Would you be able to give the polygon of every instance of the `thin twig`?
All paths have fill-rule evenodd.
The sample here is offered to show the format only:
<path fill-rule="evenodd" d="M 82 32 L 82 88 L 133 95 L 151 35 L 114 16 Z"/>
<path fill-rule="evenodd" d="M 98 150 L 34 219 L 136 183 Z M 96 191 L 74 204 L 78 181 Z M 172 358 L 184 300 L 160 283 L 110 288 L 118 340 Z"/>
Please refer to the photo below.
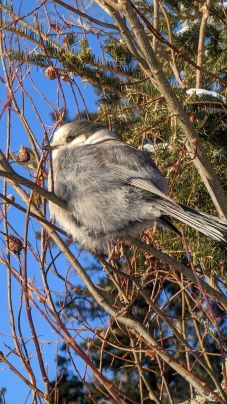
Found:
<path fill-rule="evenodd" d="M 201 83 L 202 75 L 201 76 L 202 71 L 201 69 L 203 62 L 204 50 L 206 31 L 207 25 L 207 21 L 209 17 L 209 9 L 211 1 L 209 0 L 204 0 L 202 6 L 201 4 L 200 11 L 202 12 L 202 16 L 199 33 L 198 47 L 197 56 L 197 64 L 200 68 L 196 70 L 196 88 L 200 88 L 201 87 Z"/>

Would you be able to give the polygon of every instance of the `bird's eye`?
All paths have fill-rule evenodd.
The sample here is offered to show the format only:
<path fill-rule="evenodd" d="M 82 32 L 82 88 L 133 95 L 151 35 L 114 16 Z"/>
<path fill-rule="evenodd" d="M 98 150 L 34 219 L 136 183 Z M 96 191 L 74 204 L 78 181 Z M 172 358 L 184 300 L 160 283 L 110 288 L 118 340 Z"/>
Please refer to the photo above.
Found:
<path fill-rule="evenodd" d="M 71 142 L 75 137 L 72 135 L 68 135 L 66 138 L 67 143 Z"/>

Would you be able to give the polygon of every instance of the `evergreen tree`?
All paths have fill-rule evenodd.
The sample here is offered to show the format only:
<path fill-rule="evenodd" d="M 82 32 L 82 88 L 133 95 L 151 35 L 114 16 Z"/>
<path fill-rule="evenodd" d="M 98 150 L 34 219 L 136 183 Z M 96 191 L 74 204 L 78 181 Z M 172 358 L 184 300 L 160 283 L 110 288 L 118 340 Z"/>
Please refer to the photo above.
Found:
<path fill-rule="evenodd" d="M 168 102 L 160 92 L 154 80 L 145 73 L 139 62 L 130 51 L 128 44 L 118 31 L 106 28 L 107 34 L 100 40 L 103 57 L 96 55 L 92 48 L 92 42 L 87 34 L 80 40 L 77 30 L 71 27 L 65 35 L 52 36 L 40 25 L 40 33 L 31 25 L 22 20 L 13 26 L 6 26 L 6 30 L 35 44 L 35 52 L 11 48 L 10 56 L 12 63 L 21 62 L 42 67 L 46 77 L 50 79 L 74 81 L 74 76 L 79 76 L 94 87 L 98 97 L 97 113 L 89 117 L 116 129 L 123 140 L 149 154 L 169 180 L 169 194 L 178 202 L 215 215 L 215 208 L 185 146 L 186 142 L 180 120 L 170 111 Z M 104 277 L 100 263 L 92 263 L 91 272 L 97 271 L 99 290 L 105 290 L 105 297 L 119 312 L 139 321 L 167 353 L 216 393 L 223 380 L 223 354 L 224 312 L 219 300 L 212 300 L 201 290 L 199 284 L 191 283 L 160 260 L 147 253 L 125 246 L 123 252 L 112 263 L 116 271 L 110 265 L 108 275 Z M 227 160 L 227 144 L 225 116 L 226 104 L 225 90 L 226 72 L 224 67 L 226 63 L 224 19 L 225 6 L 219 1 L 138 0 L 133 3 L 167 79 L 186 111 L 217 173 L 221 186 L 225 187 Z M 72 322 L 81 327 L 89 321 L 94 326 L 81 343 L 83 350 L 89 349 L 94 364 L 125 396 L 125 402 L 143 402 L 180 403 L 196 396 L 189 380 L 157 356 L 157 352 L 137 333 L 113 319 L 90 297 L 80 298 L 72 287 L 58 307 L 64 312 L 66 326 L 70 328 Z M 199 277 L 203 275 L 206 282 L 212 283 L 221 294 L 223 290 L 222 276 L 225 268 L 226 253 L 225 244 L 210 239 L 185 226 L 181 226 L 187 241 L 183 243 L 179 235 L 159 224 L 142 235 L 142 241 L 164 251 L 191 270 Z M 57 359 L 58 367 L 58 378 L 50 383 L 51 398 L 52 402 L 84 404 L 101 400 L 112 400 L 107 389 L 101 388 L 92 380 L 82 380 L 75 372 L 68 344 L 63 344 Z M 64 26 L 54 25 L 51 32 L 64 32 Z M 9 6 L 4 5 L 5 16 L 13 14 Z M 108 2 L 100 0 L 99 4 L 108 6 Z M 198 49 L 202 34 L 204 38 Z M 42 44 L 38 39 L 42 35 Z M 80 118 L 87 114 L 82 112 Z M 201 68 L 196 70 L 195 65 Z"/>

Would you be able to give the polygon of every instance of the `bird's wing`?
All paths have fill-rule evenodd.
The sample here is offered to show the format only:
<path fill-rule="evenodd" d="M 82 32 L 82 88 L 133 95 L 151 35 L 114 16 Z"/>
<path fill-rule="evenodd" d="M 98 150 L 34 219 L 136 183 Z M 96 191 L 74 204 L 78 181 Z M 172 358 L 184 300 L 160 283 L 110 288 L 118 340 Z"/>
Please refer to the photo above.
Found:
<path fill-rule="evenodd" d="M 170 216 L 192 227 L 206 235 L 220 241 L 221 240 L 225 241 L 224 233 L 227 232 L 227 222 L 215 217 L 192 209 L 176 203 L 157 187 L 157 183 L 154 183 L 155 177 L 160 175 L 159 170 L 153 171 L 153 175 L 150 180 L 146 176 L 141 177 L 141 170 L 129 171 L 126 165 L 115 165 L 112 169 L 118 178 L 126 183 L 149 192 L 158 197 L 157 204 L 162 214 Z"/>
<path fill-rule="evenodd" d="M 147 154 L 127 144 L 119 142 L 116 142 L 112 145 L 103 144 L 101 156 L 107 169 L 111 169 L 111 173 L 118 181 L 141 189 L 159 197 L 167 201 L 171 202 L 172 205 L 178 206 L 165 193 L 167 189 L 167 182 L 155 164 L 153 160 L 151 160 Z"/>
<path fill-rule="evenodd" d="M 175 204 L 166 194 L 159 189 L 157 187 L 152 181 L 146 178 L 140 177 L 138 172 L 129 172 L 129 170 L 123 166 L 117 166 L 111 169 L 116 174 L 118 178 L 129 185 L 142 189 L 158 196 L 163 199 L 167 200 L 171 202 L 171 204 Z M 177 203 L 176 206 L 178 206 Z"/>

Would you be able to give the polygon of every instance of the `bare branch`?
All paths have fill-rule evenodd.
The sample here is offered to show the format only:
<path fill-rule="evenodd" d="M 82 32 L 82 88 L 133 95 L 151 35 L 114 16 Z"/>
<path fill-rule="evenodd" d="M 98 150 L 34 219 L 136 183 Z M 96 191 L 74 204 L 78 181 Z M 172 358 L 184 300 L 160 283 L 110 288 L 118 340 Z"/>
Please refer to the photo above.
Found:
<path fill-rule="evenodd" d="M 50 192 L 29 180 L 19 175 L 12 169 L 7 160 L 5 157 L 4 153 L 0 150 L 0 176 L 2 176 L 8 180 L 8 182 L 20 184 L 24 185 L 34 191 L 35 191 L 46 199 L 54 203 L 60 207 L 64 209 L 66 209 L 66 207 L 65 202 L 60 201 L 53 192 Z"/>
<path fill-rule="evenodd" d="M 26 0 L 21 0 L 21 8 L 0 4 L 0 43 L 3 72 L 0 116 L 7 115 L 3 142 L 6 146 L 5 155 L 0 149 L 0 172 L 3 182 L 0 207 L 0 263 L 7 276 L 6 285 L 11 333 L 0 336 L 5 348 L 1 358 L 11 362 L 5 363 L 31 392 L 34 403 L 41 400 L 58 404 L 64 381 L 61 362 L 56 361 L 55 381 L 49 383 L 50 373 L 46 363 L 51 364 L 54 358 L 48 344 L 54 344 L 59 358 L 58 347 L 64 344 L 67 363 L 71 363 L 69 378 L 77 376 L 80 382 L 81 396 L 86 395 L 92 403 L 97 401 L 97 397 L 110 398 L 114 403 L 165 402 L 172 403 L 179 399 L 176 380 L 184 387 L 185 397 L 193 398 L 195 390 L 209 401 L 211 397 L 222 404 L 227 402 L 221 381 L 226 377 L 222 316 L 227 304 L 223 291 L 224 252 L 220 243 L 200 237 L 193 238 L 194 232 L 187 231 L 187 240 L 176 235 L 149 229 L 142 235 L 143 242 L 129 238 L 117 241 L 113 248 L 110 262 L 92 251 L 94 259 L 67 238 L 66 232 L 49 222 L 47 200 L 56 205 L 57 215 L 67 204 L 45 189 L 48 154 L 44 154 L 42 144 L 63 120 L 67 107 L 70 115 L 82 119 L 85 113 L 87 118 L 111 126 L 115 123 L 120 126 L 124 140 L 141 149 L 146 145 L 145 138 L 153 140 L 156 161 L 161 170 L 167 170 L 170 184 L 169 193 L 186 204 L 203 203 L 207 211 L 211 207 L 209 198 L 200 195 L 200 178 L 189 164 L 188 155 L 196 166 L 222 216 L 224 212 L 224 193 L 219 194 L 220 189 L 196 131 L 190 124 L 195 121 L 199 131 L 203 124 L 205 136 L 209 134 L 209 125 L 221 118 L 215 131 L 224 130 L 223 111 L 221 101 L 214 104 L 220 108 L 217 116 L 203 110 L 206 121 L 199 124 L 200 115 L 190 113 L 192 109 L 215 106 L 209 101 L 195 103 L 188 97 L 184 103 L 176 97 L 175 84 L 184 99 L 184 89 L 197 69 L 203 76 L 207 74 L 222 85 L 224 78 L 206 70 L 203 56 L 196 64 L 190 59 L 189 54 L 174 46 L 187 38 L 189 34 L 174 36 L 178 20 L 204 20 L 197 1 L 190 4 L 190 14 L 178 15 L 161 0 L 155 0 L 150 8 L 145 1 L 95 0 L 108 14 L 108 21 L 102 11 L 98 18 L 86 12 L 86 2 L 71 3 L 66 0 L 45 0 L 26 9 Z M 86 104 L 85 89 L 78 81 L 86 79 L 103 94 L 96 114 L 89 115 L 90 103 Z M 216 157 L 217 144 L 206 140 L 219 173 L 222 177 L 223 155 Z M 17 170 L 10 160 L 10 151 L 19 149 L 21 141 L 28 154 L 15 151 L 15 161 L 21 164 Z M 210 7 L 209 13 L 216 16 L 212 23 L 223 22 L 221 8 L 216 12 Z M 209 53 L 213 73 L 220 62 Z M 45 338 L 41 337 L 43 322 L 48 330 Z M 205 27 L 201 25 L 200 37 L 208 35 Z M 209 29 L 209 38 L 215 41 L 215 35 Z M 26 166 L 28 174 L 18 175 Z M 33 65 L 42 66 L 35 73 Z M 54 122 L 49 126 L 49 112 Z M 123 381 L 119 390 L 119 373 Z M 203 55 L 205 43 L 200 41 Z M 218 45 L 223 38 L 221 30 Z M 131 388 L 131 379 L 137 384 Z M 132 392 L 126 395 L 126 386 Z M 194 180 L 191 187 L 189 175 Z M 221 67 L 224 60 L 220 54 Z"/>
<path fill-rule="evenodd" d="M 197 169 L 201 178 L 205 185 L 220 217 L 227 219 L 227 203 L 225 194 L 223 189 L 219 182 L 217 175 L 211 165 L 204 148 L 181 103 L 178 99 L 165 75 L 148 39 L 143 26 L 139 20 L 134 9 L 136 9 L 130 2 L 121 0 L 121 5 L 130 23 L 135 36 L 138 42 L 139 47 L 144 56 L 139 58 L 138 61 L 143 69 L 151 78 L 155 77 L 155 81 L 160 92 L 166 99 L 172 112 L 176 113 L 187 140 L 186 145 L 188 151 L 191 157 L 193 162 Z M 126 43 L 132 43 L 132 34 L 125 30 L 122 25 L 119 24 L 119 17 L 117 23 Z M 110 9 L 114 17 L 117 15 Z"/>
<path fill-rule="evenodd" d="M 145 327 L 136 320 L 126 315 L 120 315 L 106 299 L 104 293 L 102 294 L 90 279 L 86 272 L 82 267 L 68 248 L 58 235 L 54 232 L 52 228 L 45 224 L 41 223 L 42 226 L 63 253 L 69 262 L 83 281 L 89 291 L 99 305 L 112 317 L 124 325 L 134 330 L 139 335 L 150 345 L 151 349 L 183 377 L 195 388 L 198 393 L 206 397 L 216 395 L 206 384 L 206 386 L 195 376 L 163 350 L 162 348 L 157 342 L 147 331 Z M 27 199 L 22 190 L 15 187 L 16 192 L 20 195 L 26 204 L 28 204 Z M 93 367 L 96 377 L 103 382 L 103 378 L 101 378 L 99 372 L 98 375 Z M 38 212 L 35 207 L 31 207 L 32 210 L 37 216 Z M 224 404 L 224 402 L 221 398 L 220 402 Z"/>
<path fill-rule="evenodd" d="M 54 0 L 54 2 L 67 9 L 80 16 L 81 17 L 86 19 L 91 22 L 106 28 L 115 29 L 113 30 L 118 30 L 118 28 L 116 25 L 107 23 L 104 22 L 96 19 L 86 14 L 66 3 L 60 0 Z"/>
<path fill-rule="evenodd" d="M 158 250 L 153 247 L 133 238 L 128 237 L 123 240 L 127 243 L 137 246 L 140 250 L 145 252 L 157 258 L 161 261 L 185 276 L 193 282 L 196 283 L 196 277 L 190 269 L 160 250 Z M 205 291 L 215 298 L 219 300 L 223 304 L 226 309 L 227 307 L 227 298 L 222 294 L 213 288 L 208 284 L 201 280 L 200 282 Z"/>
<path fill-rule="evenodd" d="M 202 16 L 199 33 L 198 49 L 197 56 L 197 65 L 202 68 L 204 52 L 205 34 L 206 36 L 207 21 L 209 17 L 209 9 L 211 1 L 209 0 L 204 0 L 202 6 L 201 4 L 200 11 L 202 12 Z M 196 69 L 196 88 L 200 88 L 201 86 L 201 75 L 202 71 L 200 69 Z"/>
<path fill-rule="evenodd" d="M 154 27 L 157 31 L 158 29 L 159 13 L 159 0 L 154 0 L 153 3 L 154 12 L 153 10 L 154 15 L 153 19 L 154 23 Z M 157 51 L 157 38 L 154 34 L 153 36 L 153 49 L 156 54 Z"/>
<path fill-rule="evenodd" d="M 7 365 L 9 369 L 13 371 L 20 379 L 32 389 L 35 393 L 41 397 L 41 398 L 46 399 L 46 397 L 44 393 L 31 383 L 18 371 L 16 367 L 14 367 L 3 354 L 4 353 L 0 352 L 0 361 L 1 361 Z"/>

